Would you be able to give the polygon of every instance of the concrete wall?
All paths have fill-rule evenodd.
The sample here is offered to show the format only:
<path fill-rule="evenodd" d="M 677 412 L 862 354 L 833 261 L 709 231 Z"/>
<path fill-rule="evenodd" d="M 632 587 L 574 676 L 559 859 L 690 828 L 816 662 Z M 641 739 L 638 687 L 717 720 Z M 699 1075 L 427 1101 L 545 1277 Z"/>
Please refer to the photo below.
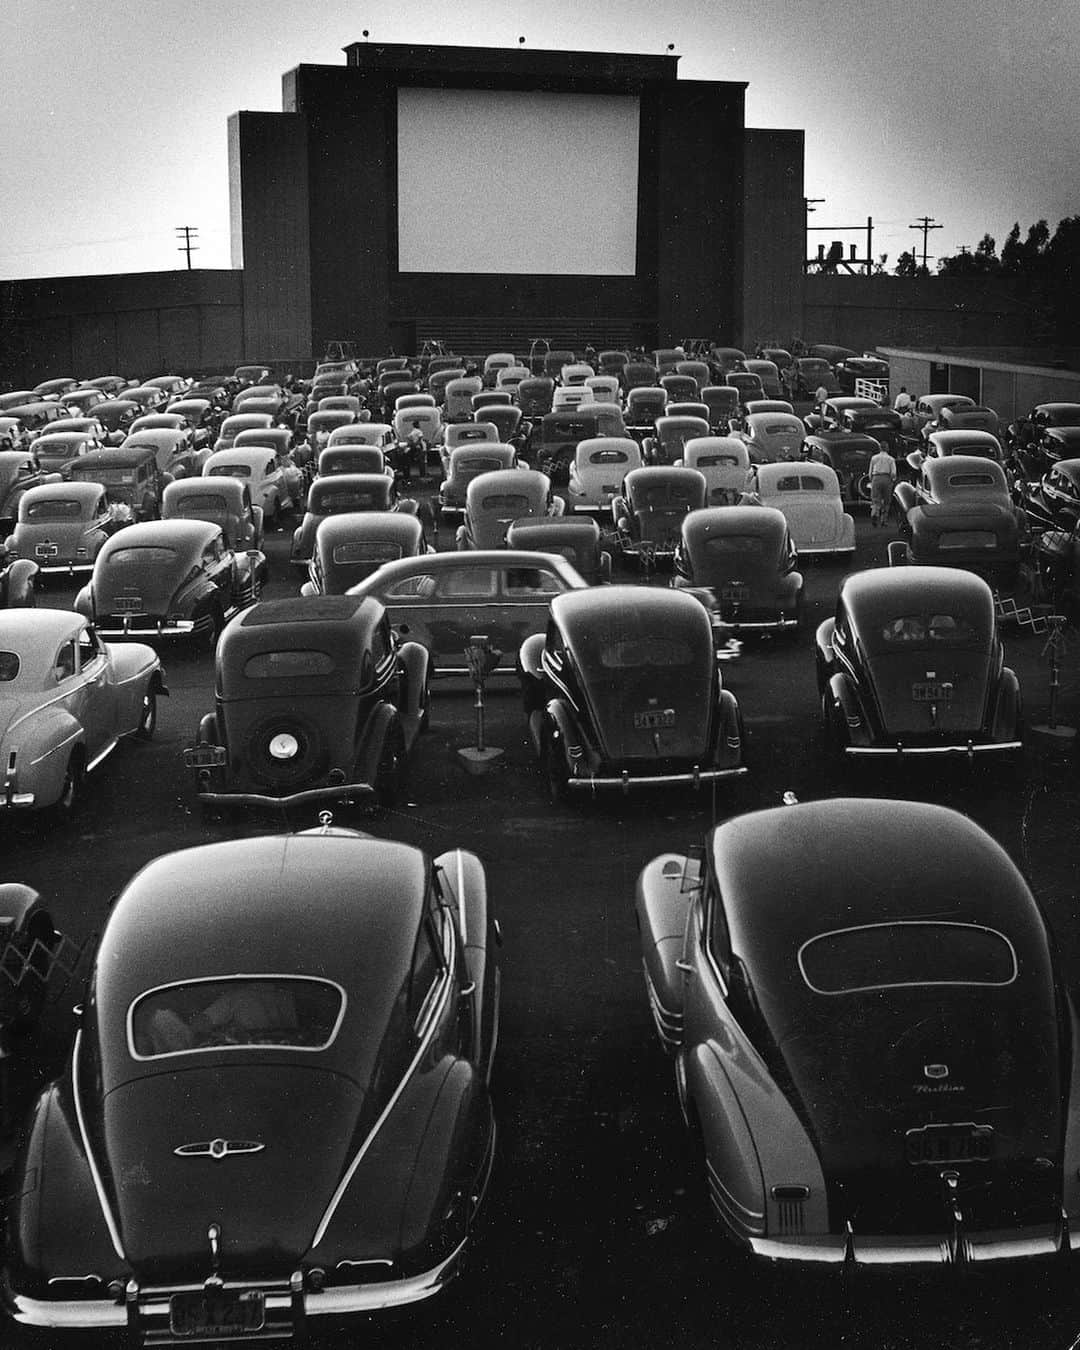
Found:
<path fill-rule="evenodd" d="M 243 359 L 243 273 L 229 270 L 194 269 L 182 271 L 82 277 L 49 278 L 0 282 L 0 387 L 27 387 L 52 376 L 69 375 L 81 379 L 114 372 L 134 376 L 230 369 Z"/>
<path fill-rule="evenodd" d="M 744 201 L 742 285 L 743 301 L 742 331 L 731 342 L 749 351 L 759 346 L 785 346 L 803 330 L 803 259 L 805 219 L 803 197 L 804 132 L 747 129 L 744 138 Z"/>

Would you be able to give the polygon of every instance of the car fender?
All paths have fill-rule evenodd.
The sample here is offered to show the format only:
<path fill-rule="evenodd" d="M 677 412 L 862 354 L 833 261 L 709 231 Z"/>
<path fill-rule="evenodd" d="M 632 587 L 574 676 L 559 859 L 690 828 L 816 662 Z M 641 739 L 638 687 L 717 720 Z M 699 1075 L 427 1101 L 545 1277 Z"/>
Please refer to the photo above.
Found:
<path fill-rule="evenodd" d="M 822 622 L 818 627 L 815 634 L 815 647 L 817 680 L 819 697 L 825 692 L 826 683 L 834 660 L 832 644 L 835 631 L 835 618 L 829 618 Z"/>
<path fill-rule="evenodd" d="M 904 515 L 916 505 L 917 495 L 914 485 L 907 482 L 898 482 L 894 489 L 893 498 L 900 510 Z"/>
<path fill-rule="evenodd" d="M 700 862 L 696 857 L 667 853 L 651 860 L 639 873 L 635 893 L 635 914 L 641 940 L 644 971 L 654 1019 L 664 1048 L 670 1051 L 681 1042 L 685 995 L 685 972 L 679 965 L 683 957 L 687 924 L 691 906 L 700 888 Z"/>
<path fill-rule="evenodd" d="M 846 743 L 864 745 L 869 743 L 870 733 L 856 695 L 846 674 L 837 671 L 828 680 L 826 697 L 830 699 L 835 710 L 836 724 Z"/>
<path fill-rule="evenodd" d="M 94 623 L 95 617 L 94 612 L 93 589 L 92 583 L 88 583 L 78 591 L 72 606 L 74 611 Z"/>
<path fill-rule="evenodd" d="M 715 754 L 717 767 L 732 768 L 740 766 L 743 762 L 742 723 L 737 700 L 730 690 L 722 688 L 719 695 L 719 714 Z"/>
<path fill-rule="evenodd" d="M 369 716 L 360 735 L 358 749 L 355 759 L 357 780 L 374 786 L 385 741 L 393 722 L 399 719 L 397 709 L 392 704 L 384 700 L 379 702 Z"/>
<path fill-rule="evenodd" d="M 5 600 L 7 608 L 27 607 L 33 603 L 34 579 L 38 572 L 38 565 L 29 559 L 20 558 L 13 561 L 8 568 L 5 581 Z"/>
<path fill-rule="evenodd" d="M 910 564 L 910 548 L 904 540 L 893 540 L 889 542 L 887 552 L 889 567 L 904 566 Z"/>
<path fill-rule="evenodd" d="M 838 547 L 840 551 L 855 551 L 855 526 L 854 519 L 849 513 L 843 512 L 841 518 L 841 538 Z"/>
<path fill-rule="evenodd" d="M 763 1236 L 767 1230 L 764 1184 L 760 1162 L 749 1125 L 715 1048 L 707 1041 L 686 1052 L 683 1062 L 688 1116 L 701 1132 L 707 1165 L 709 1190 L 713 1203 L 726 1225 L 736 1237 Z"/>
<path fill-rule="evenodd" d="M 1022 698 L 1019 682 L 1012 668 L 1005 667 L 1002 671 L 996 689 L 991 727 L 993 738 L 1000 741 L 1015 740 L 1020 738 L 1022 712 Z"/>
<path fill-rule="evenodd" d="M 546 643 L 545 633 L 535 633 L 525 639 L 519 650 L 517 662 L 519 677 L 523 682 L 527 680 L 539 683 L 543 678 L 542 658 Z"/>
<path fill-rule="evenodd" d="M 554 738 L 562 741 L 568 766 L 573 774 L 575 763 L 581 759 L 582 749 L 580 732 L 575 716 L 565 700 L 560 698 L 548 700 L 544 710 L 544 717 L 551 725 Z"/>
<path fill-rule="evenodd" d="M 399 660 L 404 676 L 404 698 L 398 709 L 405 734 L 407 752 L 419 733 L 424 710 L 425 694 L 429 676 L 430 655 L 426 647 L 416 641 L 406 641 L 399 647 Z"/>
<path fill-rule="evenodd" d="M 612 558 L 610 552 L 606 551 L 601 551 L 598 572 L 598 580 L 599 584 L 610 584 L 612 575 Z"/>
<path fill-rule="evenodd" d="M 63 707 L 54 703 L 43 708 L 31 710 L 14 721 L 9 727 L 3 743 L 3 762 L 6 770 L 11 754 L 15 755 L 15 791 L 35 793 L 35 805 L 39 807 L 49 806 L 59 800 L 70 756 L 76 748 L 84 745 L 85 739 L 82 724 Z"/>
<path fill-rule="evenodd" d="M 440 874 L 444 898 L 450 899 L 456 907 L 468 978 L 475 987 L 470 995 L 476 1061 L 484 1067 L 485 1078 L 489 1080 L 497 1033 L 498 1003 L 498 970 L 493 948 L 499 939 L 488 896 L 486 872 L 480 859 L 470 851 L 455 848 L 434 858 L 433 866 Z"/>

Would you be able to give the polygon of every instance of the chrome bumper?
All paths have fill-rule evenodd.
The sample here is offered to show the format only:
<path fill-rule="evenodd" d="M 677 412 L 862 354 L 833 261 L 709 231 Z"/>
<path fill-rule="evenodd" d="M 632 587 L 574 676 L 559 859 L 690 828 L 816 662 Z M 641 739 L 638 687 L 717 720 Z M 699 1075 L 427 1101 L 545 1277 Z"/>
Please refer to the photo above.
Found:
<path fill-rule="evenodd" d="M 794 618 L 783 618 L 767 620 L 742 620 L 737 618 L 723 619 L 714 611 L 712 615 L 713 628 L 735 633 L 747 632 L 790 631 L 799 627 L 799 620 Z"/>
<path fill-rule="evenodd" d="M 202 632 L 209 632 L 212 626 L 212 620 L 208 617 L 205 621 L 179 620 L 169 624 L 163 620 L 151 621 L 139 615 L 133 622 L 125 622 L 118 626 L 114 622 L 96 626 L 97 635 L 107 638 L 165 638 L 174 637 L 187 638 Z"/>
<path fill-rule="evenodd" d="M 567 789 L 582 790 L 620 789 L 625 792 L 637 787 L 690 785 L 697 787 L 703 784 L 743 775 L 748 772 L 746 765 L 732 768 L 701 770 L 672 774 L 631 775 L 626 771 L 620 776 L 569 777 L 566 782 Z"/>
<path fill-rule="evenodd" d="M 764 1260 L 863 1267 L 886 1266 L 976 1266 L 1001 1261 L 1062 1258 L 1080 1250 L 1080 1233 L 1070 1233 L 1064 1214 L 1059 1223 L 1035 1226 L 1015 1231 L 999 1230 L 905 1237 L 883 1235 L 835 1234 L 781 1238 L 750 1237 L 747 1243 L 753 1255 Z"/>
<path fill-rule="evenodd" d="M 438 1265 L 419 1275 L 364 1284 L 328 1287 L 316 1293 L 304 1290 L 302 1272 L 292 1275 L 288 1286 L 276 1285 L 265 1290 L 266 1325 L 262 1330 L 235 1337 L 237 1343 L 289 1339 L 301 1331 L 307 1319 L 378 1311 L 417 1303 L 433 1296 L 458 1273 L 465 1251 L 465 1240 Z M 169 1289 L 141 1289 L 131 1280 L 122 1303 L 109 1299 L 59 1300 L 36 1299 L 6 1290 L 7 1309 L 15 1322 L 28 1327 L 75 1330 L 127 1329 L 140 1345 L 200 1344 L 198 1337 L 173 1335 L 169 1325 L 169 1299 L 171 1294 L 196 1290 L 198 1285 L 177 1286 Z M 224 1287 L 259 1290 L 260 1285 L 230 1285 Z M 221 1345 L 222 1337 L 215 1337 L 214 1342 Z"/>
<path fill-rule="evenodd" d="M 30 560 L 36 563 L 39 573 L 46 575 L 73 575 L 77 573 L 92 573 L 94 569 L 94 563 L 91 561 L 79 563 L 65 563 L 49 562 L 35 558 Z"/>
<path fill-rule="evenodd" d="M 339 799 L 343 797 L 364 798 L 374 798 L 375 788 L 369 783 L 343 784 L 305 790 L 288 795 L 278 796 L 248 792 L 198 791 L 199 802 L 216 805 L 260 806 L 278 808 Z"/>
<path fill-rule="evenodd" d="M 968 742 L 961 744 L 922 746 L 906 746 L 899 744 L 893 746 L 877 747 L 844 746 L 845 754 L 853 756 L 885 758 L 906 758 L 910 756 L 933 755 L 947 755 L 973 757 L 978 754 L 1002 753 L 1021 750 L 1024 746 L 1020 740 L 996 743 L 980 743 Z"/>

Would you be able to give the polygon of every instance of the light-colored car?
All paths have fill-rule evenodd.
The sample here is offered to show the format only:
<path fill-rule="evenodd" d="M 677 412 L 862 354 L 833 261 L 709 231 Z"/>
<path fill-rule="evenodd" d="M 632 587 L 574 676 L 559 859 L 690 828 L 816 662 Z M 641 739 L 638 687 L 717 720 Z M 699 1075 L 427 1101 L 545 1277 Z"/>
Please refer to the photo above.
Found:
<path fill-rule="evenodd" d="M 642 466 L 643 461 L 639 444 L 631 438 L 605 437 L 592 437 L 579 442 L 569 473 L 567 498 L 571 511 L 608 511 L 612 501 L 620 492 L 626 474 Z"/>
<path fill-rule="evenodd" d="M 150 647 L 139 644 L 114 645 L 102 642 L 84 616 L 72 612 L 49 609 L 10 609 L 0 612 L 0 754 L 0 812 L 55 808 L 58 814 L 69 816 L 78 804 L 87 774 L 98 766 L 126 736 L 148 739 L 156 728 L 156 698 L 166 692 L 160 660 Z"/>
<path fill-rule="evenodd" d="M 456 533 L 456 547 L 460 550 L 491 549 L 503 546 L 507 530 L 514 521 L 527 517 L 560 516 L 566 507 L 563 499 L 554 494 L 550 478 L 540 471 L 526 468 L 509 468 L 485 472 L 472 479 L 467 485 L 464 518 Z"/>
<path fill-rule="evenodd" d="M 756 463 L 767 463 L 783 461 L 795 461 L 799 460 L 807 429 L 798 417 L 792 414 L 776 413 L 750 414 L 746 417 L 741 435 L 746 444 L 752 461 Z"/>
<path fill-rule="evenodd" d="M 232 413 L 222 421 L 213 449 L 217 451 L 231 447 L 240 432 L 252 429 L 266 429 L 274 426 L 273 417 L 270 413 L 256 412 Z"/>
<path fill-rule="evenodd" d="M 807 463 L 772 463 L 759 466 L 757 470 L 757 490 L 762 504 L 780 509 L 787 521 L 799 555 L 822 554 L 852 554 L 855 548 L 854 518 L 844 511 L 839 480 L 836 472 L 825 464 Z"/>
<path fill-rule="evenodd" d="M 122 443 L 121 448 L 150 447 L 154 449 L 158 467 L 161 472 L 175 475 L 179 468 L 184 473 L 198 473 L 209 452 L 195 452 L 193 438 L 190 428 L 172 428 L 158 427 L 132 430 Z"/>
<path fill-rule="evenodd" d="M 389 423 L 369 421 L 340 426 L 330 432 L 326 446 L 352 445 L 373 446 L 385 450 L 390 449 L 395 443 L 393 428 Z"/>
<path fill-rule="evenodd" d="M 753 488 L 753 478 L 747 446 L 743 440 L 735 436 L 703 436 L 686 441 L 682 458 L 676 461 L 676 466 L 696 469 L 706 479 L 706 504 L 710 507 L 739 504 Z"/>
<path fill-rule="evenodd" d="M 19 502 L 17 523 L 4 545 L 8 554 L 35 561 L 40 572 L 73 575 L 79 572 L 90 572 L 100 549 L 107 539 L 118 527 L 104 485 L 92 482 L 58 482 L 29 488 Z"/>
<path fill-rule="evenodd" d="M 283 467 L 273 450 L 261 447 L 234 447 L 226 450 L 215 451 L 203 464 L 202 477 L 224 476 L 237 478 L 249 484 L 253 504 L 261 507 L 266 528 L 275 528 L 281 514 L 297 506 L 290 495 Z"/>
<path fill-rule="evenodd" d="M 595 402 L 592 390 L 585 385 L 557 386 L 553 392 L 552 411 L 575 409 L 586 403 Z"/>
<path fill-rule="evenodd" d="M 76 432 L 51 433 L 37 437 L 32 444 L 33 452 L 42 470 L 47 473 L 67 474 L 73 461 L 94 451 L 99 447 L 86 433 Z"/>

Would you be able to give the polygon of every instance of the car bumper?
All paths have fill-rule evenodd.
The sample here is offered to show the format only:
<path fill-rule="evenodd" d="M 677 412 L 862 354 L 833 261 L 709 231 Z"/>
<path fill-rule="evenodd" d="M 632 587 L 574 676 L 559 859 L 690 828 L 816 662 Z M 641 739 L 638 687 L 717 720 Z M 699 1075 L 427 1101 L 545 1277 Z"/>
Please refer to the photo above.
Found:
<path fill-rule="evenodd" d="M 765 1261 L 857 1267 L 975 1266 L 1004 1261 L 1059 1259 L 1080 1250 L 1080 1232 L 1071 1233 L 1065 1222 L 1020 1229 L 904 1236 L 844 1234 L 749 1239 L 751 1254 Z"/>
<path fill-rule="evenodd" d="M 464 1241 L 439 1264 L 418 1275 L 354 1285 L 330 1286 L 316 1293 L 304 1290 L 302 1273 L 297 1272 L 287 1286 L 229 1285 L 225 1288 L 263 1289 L 266 1320 L 263 1329 L 224 1339 L 224 1343 L 249 1342 L 288 1339 L 301 1334 L 308 1319 L 376 1312 L 420 1302 L 434 1296 L 458 1273 L 467 1247 Z M 26 1327 L 72 1330 L 128 1330 L 138 1344 L 198 1344 L 201 1338 L 172 1333 L 169 1320 L 169 1300 L 172 1293 L 191 1292 L 203 1287 L 198 1285 L 177 1286 L 169 1289 L 140 1289 L 130 1281 L 122 1304 L 110 1299 L 63 1300 L 36 1299 L 5 1290 L 9 1313 L 15 1322 Z"/>
<path fill-rule="evenodd" d="M 116 616 L 109 616 L 102 622 L 96 625 L 96 631 L 102 638 L 187 639 L 212 631 L 213 616 L 207 615 L 197 620 L 179 620 L 168 622 L 163 619 L 156 620 L 143 616 L 133 616 L 121 619 Z"/>
<path fill-rule="evenodd" d="M 844 746 L 845 754 L 855 757 L 904 758 L 915 756 L 960 756 L 973 757 L 979 754 L 1007 753 L 1021 750 L 1023 744 L 1019 739 L 1005 742 L 981 743 L 971 741 L 937 745 L 905 745 L 901 743 L 885 746 Z"/>
<path fill-rule="evenodd" d="M 278 795 L 250 792 L 214 791 L 202 788 L 198 790 L 199 801 L 208 805 L 265 807 L 280 808 L 350 798 L 355 800 L 374 798 L 375 790 L 371 783 L 345 783 L 304 790 L 290 794 Z"/>
<path fill-rule="evenodd" d="M 92 573 L 94 569 L 94 561 L 70 562 L 32 558 L 29 560 L 36 563 L 39 573 L 45 575 L 71 575 Z"/>
<path fill-rule="evenodd" d="M 0 794 L 0 811 L 10 809 L 16 810 L 33 808 L 37 801 L 36 794 L 32 792 L 22 792 L 14 791 L 11 784 L 5 784 Z"/>
<path fill-rule="evenodd" d="M 572 791 L 617 789 L 627 792 L 633 788 L 663 786 L 683 786 L 690 785 L 694 787 L 743 775 L 748 771 L 745 765 L 730 768 L 698 770 L 667 774 L 648 774 L 632 775 L 628 772 L 618 775 L 603 775 L 567 778 L 566 788 Z"/>
<path fill-rule="evenodd" d="M 799 619 L 792 617 L 785 617 L 754 619 L 744 619 L 736 617 L 725 619 L 714 611 L 712 618 L 714 630 L 719 632 L 736 634 L 740 633 L 792 631 L 799 627 Z"/>

